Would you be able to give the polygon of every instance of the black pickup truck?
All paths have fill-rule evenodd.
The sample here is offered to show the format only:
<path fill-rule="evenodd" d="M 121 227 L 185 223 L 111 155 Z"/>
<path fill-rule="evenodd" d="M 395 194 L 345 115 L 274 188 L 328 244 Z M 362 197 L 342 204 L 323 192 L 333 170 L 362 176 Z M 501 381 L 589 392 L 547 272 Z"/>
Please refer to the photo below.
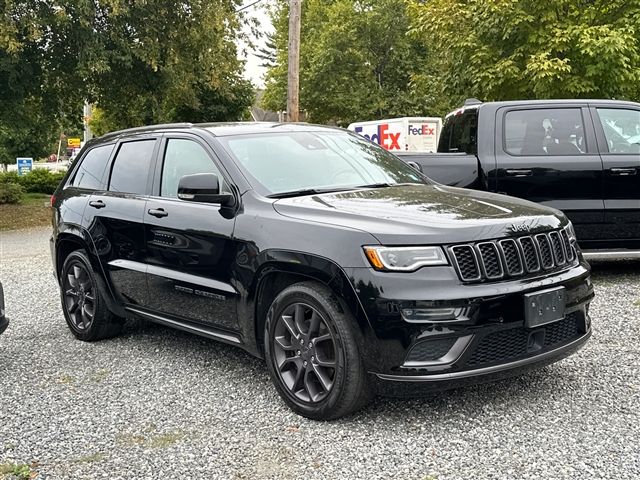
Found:
<path fill-rule="evenodd" d="M 639 254 L 640 244 L 640 103 L 608 100 L 552 100 L 493 102 L 484 103 L 471 98 L 462 108 L 447 114 L 439 141 L 438 154 L 398 154 L 403 160 L 417 164 L 421 170 L 433 179 L 443 184 L 501 193 L 526 199 L 562 210 L 574 224 L 581 247 L 586 249 L 610 250 L 592 252 L 592 258 L 611 255 L 613 249 L 627 249 L 624 255 Z"/>

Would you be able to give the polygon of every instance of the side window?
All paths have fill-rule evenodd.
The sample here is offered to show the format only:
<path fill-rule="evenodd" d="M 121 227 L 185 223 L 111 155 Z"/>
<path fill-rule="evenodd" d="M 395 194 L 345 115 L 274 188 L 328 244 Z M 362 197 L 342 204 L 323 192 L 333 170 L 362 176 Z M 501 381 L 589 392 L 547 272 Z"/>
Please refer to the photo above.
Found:
<path fill-rule="evenodd" d="M 457 153 L 477 154 L 477 122 L 478 114 L 477 109 L 472 109 L 461 114 L 453 115 L 446 121 L 438 148 L 438 152 L 451 153 Z"/>
<path fill-rule="evenodd" d="M 580 108 L 555 109 L 549 108 L 545 109 L 515 110 L 507 112 L 504 123 L 504 148 L 507 153 L 518 156 L 535 155 L 577 155 L 586 153 L 586 145 L 584 135 L 584 126 Z"/>
<path fill-rule="evenodd" d="M 622 154 L 629 153 L 636 154 L 640 153 L 640 111 L 625 109 L 616 109 L 598 108 L 597 110 L 607 143 L 609 153 L 614 153 Z"/>
<path fill-rule="evenodd" d="M 148 174 L 150 167 L 155 144 L 155 140 L 140 140 L 123 143 L 120 146 L 113 164 L 109 185 L 109 191 L 139 194 L 145 194 Z"/>
<path fill-rule="evenodd" d="M 71 185 L 79 188 L 95 190 L 100 190 L 104 189 L 104 185 L 102 178 L 111 153 L 113 149 L 113 145 L 106 145 L 91 149 L 86 153 L 82 159 Z"/>
<path fill-rule="evenodd" d="M 161 182 L 161 188 L 160 195 L 166 197 L 177 198 L 177 192 L 179 181 L 182 176 L 200 173 L 211 173 L 216 174 L 219 180 L 221 191 L 226 191 L 223 178 L 218 169 L 209 155 L 203 147 L 194 141 L 186 139 L 169 139 L 167 142 L 164 158 Z"/>

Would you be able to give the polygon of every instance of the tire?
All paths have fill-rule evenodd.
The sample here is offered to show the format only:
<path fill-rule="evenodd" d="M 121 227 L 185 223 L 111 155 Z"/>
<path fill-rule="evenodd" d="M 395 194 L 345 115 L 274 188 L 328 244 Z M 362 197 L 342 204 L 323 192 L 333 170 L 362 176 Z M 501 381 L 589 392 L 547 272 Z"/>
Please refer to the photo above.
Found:
<path fill-rule="evenodd" d="M 373 397 L 373 391 L 358 348 L 357 333 L 354 328 L 355 319 L 328 288 L 316 282 L 303 282 L 289 286 L 279 293 L 270 307 L 265 325 L 265 355 L 269 372 L 278 392 L 287 405 L 298 414 L 314 420 L 332 420 L 348 415 L 365 406 Z"/>
<path fill-rule="evenodd" d="M 98 285 L 97 277 L 84 250 L 76 250 L 69 254 L 63 264 L 61 276 L 61 301 L 63 311 L 68 327 L 77 339 L 89 342 L 113 337 L 119 334 L 125 320 L 112 314 L 108 309 Z"/>

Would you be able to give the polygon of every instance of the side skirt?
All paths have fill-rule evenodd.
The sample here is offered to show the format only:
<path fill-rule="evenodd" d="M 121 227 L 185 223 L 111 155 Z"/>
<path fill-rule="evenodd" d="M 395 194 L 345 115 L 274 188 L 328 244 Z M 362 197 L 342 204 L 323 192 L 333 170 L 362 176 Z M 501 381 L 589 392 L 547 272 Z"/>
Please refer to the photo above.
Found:
<path fill-rule="evenodd" d="M 127 306 L 125 310 L 140 316 L 150 321 L 167 326 L 212 339 L 224 342 L 229 344 L 241 346 L 242 342 L 239 336 L 228 332 L 198 324 L 172 319 L 153 313 L 133 307 Z"/>

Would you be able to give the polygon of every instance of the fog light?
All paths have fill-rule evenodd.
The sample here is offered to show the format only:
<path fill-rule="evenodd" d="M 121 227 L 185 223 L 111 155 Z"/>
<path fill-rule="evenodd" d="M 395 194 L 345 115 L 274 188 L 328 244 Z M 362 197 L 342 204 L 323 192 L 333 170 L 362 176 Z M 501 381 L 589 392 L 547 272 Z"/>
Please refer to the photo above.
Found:
<path fill-rule="evenodd" d="M 456 308 L 426 308 L 404 309 L 402 311 L 402 316 L 405 321 L 410 322 L 419 323 L 423 322 L 427 323 L 451 321 L 461 321 L 468 320 L 467 314 L 468 308 L 458 307 Z"/>

